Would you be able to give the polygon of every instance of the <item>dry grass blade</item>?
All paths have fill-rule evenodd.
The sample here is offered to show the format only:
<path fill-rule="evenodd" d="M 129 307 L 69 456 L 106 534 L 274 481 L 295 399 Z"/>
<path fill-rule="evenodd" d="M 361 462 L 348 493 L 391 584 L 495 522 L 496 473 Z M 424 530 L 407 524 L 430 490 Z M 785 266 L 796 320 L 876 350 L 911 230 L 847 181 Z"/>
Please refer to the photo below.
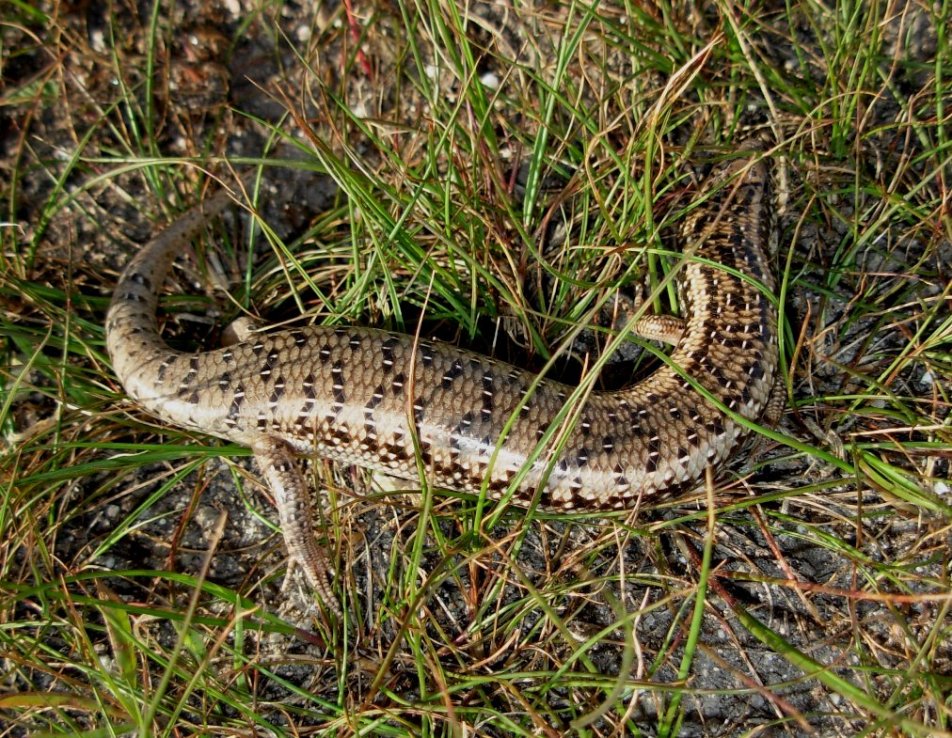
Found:
<path fill-rule="evenodd" d="M 0 238 L 0 734 L 543 735 L 839 735 L 949 735 L 952 662 L 949 555 L 952 545 L 952 136 L 952 6 L 947 2 L 633 4 L 416 2 L 323 4 L 217 3 L 96 4 L 13 1 L 4 7 L 0 33 L 2 175 Z M 729 157 L 751 131 L 769 132 L 782 210 L 777 265 L 787 408 L 779 427 L 758 429 L 761 445 L 693 498 L 624 516 L 544 514 L 427 488 L 422 496 L 382 479 L 315 461 L 307 470 L 324 503 L 320 540 L 331 546 L 347 617 L 336 629 L 315 618 L 295 577 L 282 589 L 285 560 L 274 516 L 245 450 L 159 425 L 124 399 L 104 352 L 102 323 L 118 269 L 161 225 L 208 194 L 203 172 L 262 171 L 247 194 L 255 209 L 227 214 L 186 255 L 162 293 L 162 333 L 180 348 L 216 346 L 221 326 L 241 313 L 285 325 L 358 323 L 432 336 L 574 380 L 594 367 L 605 386 L 620 386 L 656 365 L 657 346 L 613 365 L 598 353 L 618 336 L 597 318 L 622 296 L 652 295 L 650 310 L 674 313 L 680 298 L 670 287 L 680 252 L 673 240 L 710 162 Z"/>

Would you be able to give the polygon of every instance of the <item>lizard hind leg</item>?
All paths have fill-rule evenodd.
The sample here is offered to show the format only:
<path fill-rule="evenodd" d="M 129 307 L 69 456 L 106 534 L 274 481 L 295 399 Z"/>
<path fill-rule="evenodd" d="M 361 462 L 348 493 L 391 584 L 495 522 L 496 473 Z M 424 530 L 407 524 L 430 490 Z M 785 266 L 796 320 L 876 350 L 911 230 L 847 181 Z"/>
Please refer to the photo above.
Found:
<path fill-rule="evenodd" d="M 778 374 L 773 385 L 762 415 L 762 423 L 769 428 L 774 428 L 778 426 L 785 410 L 787 397 L 785 384 L 782 375 Z"/>
<path fill-rule="evenodd" d="M 314 533 L 311 495 L 292 451 L 285 442 L 265 435 L 253 444 L 255 459 L 273 493 L 283 534 L 290 559 L 300 565 L 308 582 L 325 608 L 341 618 L 343 613 L 330 585 L 331 564 L 327 552 L 317 544 Z"/>

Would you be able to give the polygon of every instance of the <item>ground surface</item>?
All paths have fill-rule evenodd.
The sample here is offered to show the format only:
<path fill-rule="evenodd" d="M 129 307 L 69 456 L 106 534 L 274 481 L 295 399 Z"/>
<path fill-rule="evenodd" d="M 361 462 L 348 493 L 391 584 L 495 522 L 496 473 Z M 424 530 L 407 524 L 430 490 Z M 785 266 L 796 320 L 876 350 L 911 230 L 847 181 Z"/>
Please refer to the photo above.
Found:
<path fill-rule="evenodd" d="M 217 4 L 10 3 L 2 10 L 2 354 L 3 499 L 0 508 L 0 735 L 147 733 L 230 735 L 952 735 L 952 527 L 950 393 L 952 389 L 952 167 L 952 12 L 948 3 L 761 4 L 751 11 L 725 1 L 702 12 L 687 5 L 477 4 L 325 5 L 226 0 Z M 256 220 L 231 214 L 167 285 L 162 327 L 176 347 L 215 346 L 224 323 L 246 312 L 270 321 L 354 323 L 427 333 L 537 369 L 605 295 L 660 277 L 674 231 L 707 164 L 754 133 L 767 140 L 777 179 L 787 411 L 776 433 L 691 498 L 624 516 L 558 516 L 488 505 L 437 490 L 422 494 L 357 470 L 308 467 L 324 505 L 322 538 L 332 548 L 346 622 L 328 622 L 294 576 L 282 591 L 285 557 L 271 507 L 246 451 L 159 425 L 125 400 L 109 369 L 101 326 L 118 269 L 160 225 L 207 194 L 208 177 L 263 164 Z M 606 367 L 606 382 L 617 386 L 648 366 Z M 553 371 L 577 378 L 579 366 L 561 359 Z"/>

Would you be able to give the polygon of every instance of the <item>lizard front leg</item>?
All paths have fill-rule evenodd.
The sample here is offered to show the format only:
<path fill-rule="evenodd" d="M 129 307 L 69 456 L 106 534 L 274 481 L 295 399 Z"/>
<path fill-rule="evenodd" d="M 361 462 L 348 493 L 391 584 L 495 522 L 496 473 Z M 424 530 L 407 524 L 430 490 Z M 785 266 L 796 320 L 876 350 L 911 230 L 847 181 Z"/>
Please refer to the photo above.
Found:
<path fill-rule="evenodd" d="M 343 613 L 330 585 L 330 561 L 325 551 L 317 544 L 314 533 L 313 514 L 310 491 L 298 466 L 294 453 L 284 441 L 265 435 L 254 442 L 252 447 L 257 463 L 273 493 L 281 527 L 290 559 L 300 564 L 309 583 L 325 607 L 340 618 Z"/>

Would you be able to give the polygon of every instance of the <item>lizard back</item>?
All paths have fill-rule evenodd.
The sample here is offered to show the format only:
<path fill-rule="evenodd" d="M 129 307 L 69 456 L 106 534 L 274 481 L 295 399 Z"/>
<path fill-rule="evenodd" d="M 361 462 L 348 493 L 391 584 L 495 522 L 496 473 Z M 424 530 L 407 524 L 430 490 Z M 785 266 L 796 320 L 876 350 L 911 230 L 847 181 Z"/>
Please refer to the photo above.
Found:
<path fill-rule="evenodd" d="M 574 388 L 452 345 L 366 328 L 307 327 L 260 335 L 234 346 L 196 354 L 172 351 L 160 336 L 155 315 L 159 291 L 175 254 L 230 200 L 223 191 L 177 220 L 133 257 L 119 280 L 107 318 L 107 345 L 117 375 L 130 397 L 162 420 L 247 445 L 265 436 L 283 441 L 295 451 L 381 470 L 406 479 L 419 479 L 418 458 L 431 484 L 459 491 L 478 492 L 485 486 L 490 495 L 555 510 L 621 509 L 645 500 L 667 498 L 697 484 L 706 466 L 724 463 L 744 439 L 748 428 L 722 411 L 720 404 L 743 418 L 757 422 L 767 406 L 778 371 L 777 318 L 771 295 L 776 286 L 768 255 L 775 233 L 767 163 L 740 159 L 718 167 L 703 184 L 702 203 L 687 216 L 679 233 L 684 255 L 675 277 L 683 311 L 683 332 L 668 361 L 644 380 L 619 391 L 591 391 L 577 408 L 564 410 Z M 686 376 L 717 401 L 704 396 Z"/>

